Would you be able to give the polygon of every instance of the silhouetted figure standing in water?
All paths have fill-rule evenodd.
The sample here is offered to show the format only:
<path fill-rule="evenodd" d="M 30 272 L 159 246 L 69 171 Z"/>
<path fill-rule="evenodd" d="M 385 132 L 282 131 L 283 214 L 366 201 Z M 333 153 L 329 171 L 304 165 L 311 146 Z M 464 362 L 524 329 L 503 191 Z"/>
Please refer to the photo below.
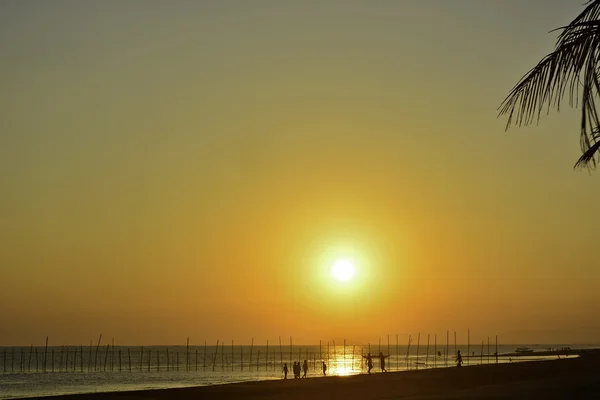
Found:
<path fill-rule="evenodd" d="M 306 378 L 307 373 L 309 368 L 308 365 L 307 360 L 304 360 L 302 367 L 303 373 L 303 374 L 302 378 Z"/>
<path fill-rule="evenodd" d="M 373 367 L 373 363 L 371 354 L 369 352 L 366 357 L 367 361 L 368 370 L 368 374 L 371 374 L 371 371 Z"/>
<path fill-rule="evenodd" d="M 283 370 L 284 375 L 284 379 L 287 379 L 288 372 L 288 368 L 287 363 L 284 363 Z"/>
<path fill-rule="evenodd" d="M 323 360 L 322 365 L 322 371 L 324 376 L 326 375 L 327 367 L 326 363 Z"/>
<path fill-rule="evenodd" d="M 294 362 L 293 367 L 294 378 L 297 379 L 300 377 L 300 367 L 299 362 Z"/>
<path fill-rule="evenodd" d="M 457 352 L 456 360 L 457 364 L 457 367 L 461 367 L 461 366 L 463 362 L 462 357 L 459 349 Z"/>
<path fill-rule="evenodd" d="M 385 357 L 382 352 L 379 353 L 380 363 L 380 367 L 382 372 L 387 372 L 386 368 L 385 367 Z"/>

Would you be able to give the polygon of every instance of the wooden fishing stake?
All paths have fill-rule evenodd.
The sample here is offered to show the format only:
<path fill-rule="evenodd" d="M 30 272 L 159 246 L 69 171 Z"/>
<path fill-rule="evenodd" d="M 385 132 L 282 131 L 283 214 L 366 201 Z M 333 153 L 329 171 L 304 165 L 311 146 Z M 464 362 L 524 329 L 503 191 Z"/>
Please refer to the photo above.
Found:
<path fill-rule="evenodd" d="M 490 339 L 488 335 L 487 342 L 487 362 L 489 365 L 490 361 Z"/>
<path fill-rule="evenodd" d="M 98 353 L 101 341 L 102 335 L 101 333 L 98 340 L 98 343 L 96 349 L 94 363 L 94 371 L 98 370 L 97 369 L 97 361 Z"/>
<path fill-rule="evenodd" d="M 45 348 L 44 352 L 43 371 L 45 373 L 47 369 L 46 370 L 47 363 L 47 359 L 48 341 L 48 336 L 46 336 Z M 4 366 L 5 372 L 6 370 L 6 363 L 5 361 Z"/>
<path fill-rule="evenodd" d="M 482 340 L 481 349 L 480 358 L 481 356 L 480 365 L 484 364 L 483 363 L 483 355 L 484 347 L 484 343 Z"/>
<path fill-rule="evenodd" d="M 195 371 L 198 371 L 198 350 L 196 347 L 195 352 Z M 232 364 L 232 368 L 233 370 L 233 366 Z M 233 352 L 232 353 L 233 355 Z"/>
<path fill-rule="evenodd" d="M 280 354 L 280 358 L 281 368 L 283 368 L 283 354 L 282 349 L 281 336 L 279 336 L 279 340 Z"/>
<path fill-rule="evenodd" d="M 319 344 L 319 359 L 322 363 L 323 360 L 322 353 L 322 342 L 320 339 Z"/>
<path fill-rule="evenodd" d="M 148 372 L 150 372 L 151 360 L 151 351 L 149 348 L 148 353 L 148 361 L 147 366 Z"/>
<path fill-rule="evenodd" d="M 457 344 L 456 335 L 456 331 L 454 331 L 454 355 L 458 354 L 457 353 Z"/>
<path fill-rule="evenodd" d="M 11 373 L 14 373 L 14 368 L 15 352 L 15 347 L 12 347 L 12 351 L 11 364 Z"/>
<path fill-rule="evenodd" d="M 437 332 L 434 336 L 434 368 L 436 368 L 437 360 Z"/>
<path fill-rule="evenodd" d="M 428 334 L 427 341 L 426 358 L 425 364 L 425 368 L 429 367 L 428 366 L 429 346 L 430 348 L 430 334 Z"/>
<path fill-rule="evenodd" d="M 121 349 L 120 347 L 118 351 L 119 361 L 119 372 L 122 372 L 122 360 Z"/>
<path fill-rule="evenodd" d="M 28 371 L 29 373 L 31 370 L 31 364 L 33 352 L 33 345 L 31 345 L 29 354 Z"/>
<path fill-rule="evenodd" d="M 111 372 L 115 371 L 114 370 L 114 347 L 115 349 L 114 342 L 114 338 L 112 338 L 111 356 Z"/>
<path fill-rule="evenodd" d="M 6 348 L 4 348 L 3 351 L 3 372 L 6 373 L 7 371 L 6 353 Z M 44 367 L 44 371 L 45 373 L 45 369 Z"/>
<path fill-rule="evenodd" d="M 302 359 L 301 354 L 301 348 L 299 348 L 298 351 L 299 351 L 298 356 L 298 361 L 300 364 L 301 357 Z"/>
<path fill-rule="evenodd" d="M 292 363 L 292 336 L 290 336 L 290 361 L 289 365 L 291 369 Z"/>
<path fill-rule="evenodd" d="M 226 370 L 225 369 L 224 360 L 224 342 L 222 342 L 221 345 L 221 355 L 222 371 Z"/>
<path fill-rule="evenodd" d="M 88 372 L 91 372 L 92 354 L 92 340 L 90 340 L 89 354 L 88 361 Z"/>
<path fill-rule="evenodd" d="M 343 352 L 343 358 L 344 372 L 346 372 L 346 339 L 344 339 Z"/>
<path fill-rule="evenodd" d="M 243 346 L 240 346 L 240 352 L 241 358 L 239 359 L 241 359 L 240 363 L 241 367 L 241 371 L 243 371 Z"/>
<path fill-rule="evenodd" d="M 337 368 L 338 364 L 337 357 L 335 341 L 333 340 L 332 339 L 333 345 L 333 355 L 335 363 L 336 371 L 337 373 Z"/>
<path fill-rule="evenodd" d="M 65 372 L 68 372 L 68 362 L 69 350 L 69 346 L 65 346 Z"/>
<path fill-rule="evenodd" d="M 179 371 L 179 351 L 176 351 L 176 371 Z"/>
<path fill-rule="evenodd" d="M 54 350 L 52 347 L 51 352 L 51 364 L 52 372 L 54 372 Z"/>
<path fill-rule="evenodd" d="M 189 371 L 189 337 L 187 337 L 186 348 L 186 371 Z"/>
<path fill-rule="evenodd" d="M 20 371 L 23 372 L 24 372 L 24 348 L 21 348 L 21 354 L 20 367 Z"/>
<path fill-rule="evenodd" d="M 106 362 L 108 359 L 108 352 L 110 344 L 109 346 L 107 343 L 106 348 L 106 354 L 104 354 L 104 372 L 106 372 Z M 67 346 L 67 358 L 69 358 L 69 349 Z"/>
<path fill-rule="evenodd" d="M 168 347 L 166 347 L 166 357 L 167 367 L 167 371 L 169 371 L 170 367 L 170 360 Z"/>
<path fill-rule="evenodd" d="M 269 341 L 267 340 L 266 348 L 266 352 L 265 367 L 265 371 L 269 370 L 268 369 L 268 360 L 269 352 L 268 354 L 269 346 Z"/>
<path fill-rule="evenodd" d="M 78 347 L 74 346 L 74 350 L 73 363 L 73 372 L 75 372 L 76 362 L 77 352 L 77 348 Z"/>
<path fill-rule="evenodd" d="M 157 372 L 159 372 L 160 368 L 160 359 L 159 350 L 156 351 L 157 361 Z"/>
<path fill-rule="evenodd" d="M 406 362 L 406 367 L 408 371 L 409 369 L 409 360 L 410 348 L 412 340 L 412 336 L 410 335 L 409 334 L 408 347 L 407 345 Z"/>
<path fill-rule="evenodd" d="M 378 351 L 381 352 L 381 337 L 379 337 L 378 342 Z"/>
<path fill-rule="evenodd" d="M 470 350 L 470 328 L 468 328 L 468 339 L 467 356 L 467 365 L 469 365 L 469 360 L 471 355 Z"/>
<path fill-rule="evenodd" d="M 259 371 L 259 363 L 260 355 L 260 351 L 258 348 L 257 355 L 256 370 Z"/>
<path fill-rule="evenodd" d="M 132 372 L 132 367 L 131 356 L 130 349 L 129 347 L 127 348 L 128 356 L 129 372 Z"/>
<path fill-rule="evenodd" d="M 140 353 L 140 372 L 142 371 L 143 365 L 143 359 L 144 349 L 142 345 Z"/>
<path fill-rule="evenodd" d="M 498 364 L 498 335 L 496 335 L 496 353 L 495 351 L 496 364 Z"/>
<path fill-rule="evenodd" d="M 206 369 L 206 356 L 207 344 L 205 340 L 204 346 L 204 350 L 203 363 L 203 368 L 205 372 Z"/>
<path fill-rule="evenodd" d="M 231 370 L 234 371 L 234 342 L 232 339 L 231 346 Z"/>
<path fill-rule="evenodd" d="M 80 363 L 80 372 L 83 372 L 83 345 L 80 345 L 80 356 L 81 354 Z"/>
<path fill-rule="evenodd" d="M 447 330 L 447 339 L 445 355 L 445 365 L 447 368 L 448 364 L 448 360 L 449 342 L 449 330 Z"/>
<path fill-rule="evenodd" d="M 387 338 L 387 355 L 390 356 L 391 356 L 390 349 L 390 338 L 388 333 Z"/>
<path fill-rule="evenodd" d="M 36 368 L 36 372 L 39 372 L 39 359 L 38 354 L 37 347 L 35 347 L 35 352 Z"/>
<path fill-rule="evenodd" d="M 215 352 L 213 358 L 213 363 L 212 370 L 215 371 L 216 358 L 217 356 L 219 345 L 219 340 L 217 340 L 217 343 L 215 348 Z"/>
<path fill-rule="evenodd" d="M 329 369 L 330 367 L 330 357 L 329 342 L 327 342 L 327 365 Z"/>
<path fill-rule="evenodd" d="M 354 365 L 355 349 L 355 345 L 353 345 L 352 352 L 352 360 L 351 371 L 354 371 Z"/>
<path fill-rule="evenodd" d="M 399 368 L 399 347 L 398 334 L 396 334 L 396 369 L 398 372 Z M 362 362 L 361 363 L 362 365 Z"/>
<path fill-rule="evenodd" d="M 416 368 L 418 371 L 419 352 L 420 346 L 420 331 L 418 334 L 418 335 L 417 353 L 416 354 L 416 361 L 415 366 L 416 364 Z"/>

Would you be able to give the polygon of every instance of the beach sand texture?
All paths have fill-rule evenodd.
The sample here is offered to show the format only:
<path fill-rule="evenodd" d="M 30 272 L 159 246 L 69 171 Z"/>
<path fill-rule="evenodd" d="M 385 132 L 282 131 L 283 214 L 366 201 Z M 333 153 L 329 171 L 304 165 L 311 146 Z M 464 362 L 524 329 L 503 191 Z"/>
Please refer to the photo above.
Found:
<path fill-rule="evenodd" d="M 110 399 L 136 400 L 147 399 L 173 399 L 177 400 L 192 399 L 284 399 L 288 400 L 345 399 L 493 399 L 600 399 L 600 355 L 590 355 L 579 358 L 550 361 L 478 366 L 417 371 L 381 373 L 346 377 L 336 377 L 244 383 L 202 387 L 60 396 L 51 398 L 66 400 L 83 399 L 87 400 Z"/>

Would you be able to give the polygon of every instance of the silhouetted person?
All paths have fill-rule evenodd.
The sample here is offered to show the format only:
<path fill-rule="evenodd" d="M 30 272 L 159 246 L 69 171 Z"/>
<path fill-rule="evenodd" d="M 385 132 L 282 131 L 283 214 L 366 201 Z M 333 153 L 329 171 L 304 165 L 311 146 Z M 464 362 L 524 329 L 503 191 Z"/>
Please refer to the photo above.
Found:
<path fill-rule="evenodd" d="M 371 354 L 369 352 L 366 357 L 367 361 L 368 370 L 368 374 L 371 374 L 371 371 L 373 367 L 373 363 Z"/>
<path fill-rule="evenodd" d="M 324 375 L 326 375 L 327 367 L 326 363 L 323 360 L 322 365 L 323 376 Z"/>
<path fill-rule="evenodd" d="M 284 375 L 284 379 L 287 379 L 288 372 L 288 368 L 287 363 L 284 363 L 283 370 Z"/>
<path fill-rule="evenodd" d="M 300 374 L 299 368 L 299 364 L 298 362 L 294 362 L 293 367 L 294 378 L 297 379 L 299 378 Z"/>
<path fill-rule="evenodd" d="M 385 357 L 381 351 L 379 354 L 380 363 L 380 367 L 382 372 L 387 372 L 387 370 L 385 368 Z"/>
<path fill-rule="evenodd" d="M 457 364 L 457 367 L 461 367 L 461 366 L 463 362 L 462 357 L 459 349 L 457 352 L 456 360 Z"/>
<path fill-rule="evenodd" d="M 309 368 L 308 365 L 307 360 L 304 360 L 304 362 L 302 366 L 303 374 L 302 378 L 306 378 L 307 373 Z"/>

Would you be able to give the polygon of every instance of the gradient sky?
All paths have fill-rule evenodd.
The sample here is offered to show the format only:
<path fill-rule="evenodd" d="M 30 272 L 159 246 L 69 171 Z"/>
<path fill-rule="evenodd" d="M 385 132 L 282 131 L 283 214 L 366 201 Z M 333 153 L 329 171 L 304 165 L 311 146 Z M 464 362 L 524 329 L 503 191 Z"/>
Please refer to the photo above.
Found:
<path fill-rule="evenodd" d="M 47 334 L 52 344 L 84 344 L 101 333 L 121 344 L 162 344 L 226 340 L 262 342 L 292 335 L 297 344 L 345 338 L 351 343 L 374 342 L 380 336 L 457 331 L 461 342 L 470 328 L 473 342 L 498 334 L 502 343 L 600 343 L 600 269 L 597 261 L 598 173 L 571 169 L 579 155 L 578 112 L 567 108 L 543 118 L 539 126 L 504 130 L 506 118 L 497 118 L 498 106 L 518 79 L 551 49 L 556 36 L 547 32 L 568 22 L 583 9 L 577 0 L 224 1 L 4 1 L 0 10 L 0 345 L 42 344 Z M 359 275 L 346 286 L 332 281 L 327 271 L 337 258 L 353 259 Z"/>

